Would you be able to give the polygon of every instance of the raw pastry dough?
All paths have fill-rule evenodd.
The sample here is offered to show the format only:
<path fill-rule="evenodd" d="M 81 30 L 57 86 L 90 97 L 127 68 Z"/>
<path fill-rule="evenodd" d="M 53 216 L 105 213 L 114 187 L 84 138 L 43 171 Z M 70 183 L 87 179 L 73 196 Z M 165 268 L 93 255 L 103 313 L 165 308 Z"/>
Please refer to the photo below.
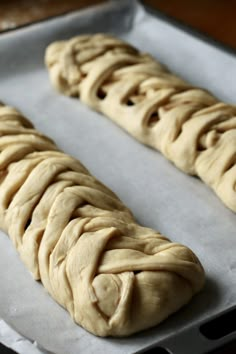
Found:
<path fill-rule="evenodd" d="M 125 336 L 152 326 L 156 325 L 189 301 L 193 295 L 202 288 L 204 281 L 204 271 L 196 256 L 186 247 L 169 241 L 154 230 L 142 227 L 136 224 L 131 212 L 125 207 L 115 194 L 95 179 L 79 161 L 59 151 L 54 142 L 34 129 L 31 123 L 17 111 L 10 107 L 0 105 L 0 147 L 1 151 L 0 172 L 0 226 L 10 237 L 26 266 L 37 280 L 41 280 L 45 288 L 57 302 L 67 309 L 75 321 L 89 331 L 99 336 Z"/>
<path fill-rule="evenodd" d="M 53 85 L 60 91 L 67 95 L 74 96 L 80 96 L 81 100 L 93 108 L 104 113 L 140 141 L 160 151 L 179 168 L 187 173 L 198 176 L 214 190 L 227 207 L 236 212 L 236 107 L 221 102 L 203 89 L 195 88 L 172 74 L 152 57 L 135 49 L 125 42 L 106 34 L 96 34 L 79 36 L 67 41 L 61 41 L 51 44 L 46 51 L 46 62 Z"/>

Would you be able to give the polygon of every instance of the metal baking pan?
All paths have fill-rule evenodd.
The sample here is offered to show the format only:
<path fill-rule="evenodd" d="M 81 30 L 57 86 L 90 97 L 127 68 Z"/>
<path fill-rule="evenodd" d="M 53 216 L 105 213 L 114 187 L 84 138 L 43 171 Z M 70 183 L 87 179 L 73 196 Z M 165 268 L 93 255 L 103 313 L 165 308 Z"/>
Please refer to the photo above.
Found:
<path fill-rule="evenodd" d="M 0 316 L 25 337 L 38 344 L 42 351 L 60 354 L 89 353 L 101 353 L 124 354 L 139 353 L 206 354 L 228 343 L 231 348 L 236 337 L 235 329 L 230 327 L 226 332 L 219 330 L 219 315 L 225 329 L 236 306 L 236 262 L 235 258 L 236 240 L 235 234 L 236 226 L 235 214 L 226 208 L 209 188 L 196 178 L 185 175 L 158 153 L 140 144 L 105 117 L 92 111 L 77 100 L 60 95 L 53 90 L 49 82 L 43 59 L 45 48 L 52 41 L 90 32 L 110 32 L 130 42 L 139 48 L 150 53 L 176 73 L 196 86 L 202 86 L 226 102 L 234 102 L 236 95 L 236 59 L 234 55 L 185 31 L 162 17 L 151 14 L 140 4 L 135 1 L 114 1 L 86 10 L 75 12 L 0 35 L 0 100 L 18 108 L 35 124 L 37 128 L 54 139 L 61 149 L 81 160 L 93 174 L 115 191 L 131 210 L 141 224 L 157 229 L 174 241 L 187 245 L 198 255 L 206 271 L 207 279 L 205 288 L 191 303 L 157 327 L 128 338 L 97 338 L 73 323 L 68 314 L 47 295 L 41 284 L 33 281 L 6 235 L 0 233 Z"/>

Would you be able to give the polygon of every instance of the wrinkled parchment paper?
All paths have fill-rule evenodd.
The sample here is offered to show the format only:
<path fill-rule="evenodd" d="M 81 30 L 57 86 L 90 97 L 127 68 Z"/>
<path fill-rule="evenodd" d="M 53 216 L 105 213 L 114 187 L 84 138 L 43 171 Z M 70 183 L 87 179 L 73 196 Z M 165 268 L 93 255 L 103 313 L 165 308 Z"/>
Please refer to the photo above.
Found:
<path fill-rule="evenodd" d="M 190 325 L 195 326 L 202 320 L 236 304 L 236 215 L 226 208 L 209 188 L 196 178 L 185 175 L 164 158 L 159 153 L 140 144 L 119 128 L 107 118 L 92 111 L 77 100 L 61 96 L 52 89 L 44 65 L 43 59 L 46 46 L 54 40 L 68 38 L 74 35 L 92 32 L 111 32 L 129 41 L 144 51 L 148 51 L 174 71 L 192 83 L 206 88 L 222 99 L 231 102 L 236 102 L 236 58 L 176 28 L 160 19 L 147 14 L 143 8 L 134 1 L 121 1 L 110 2 L 104 5 L 60 17 L 15 31 L 0 35 L 0 100 L 16 107 L 32 120 L 38 129 L 55 140 L 62 150 L 80 159 L 94 175 L 116 192 L 126 205 L 130 207 L 139 222 L 144 225 L 157 229 L 174 241 L 181 242 L 188 246 L 198 255 L 206 270 L 207 282 L 204 291 L 194 298 L 190 304 L 157 327 L 129 338 L 119 339 L 104 339 L 95 337 L 73 323 L 67 312 L 51 299 L 39 282 L 35 282 L 20 260 L 10 241 L 4 233 L 0 232 L 0 316 L 17 331 L 46 350 L 57 354 L 98 353 L 133 353 L 172 335 L 177 334 Z"/>

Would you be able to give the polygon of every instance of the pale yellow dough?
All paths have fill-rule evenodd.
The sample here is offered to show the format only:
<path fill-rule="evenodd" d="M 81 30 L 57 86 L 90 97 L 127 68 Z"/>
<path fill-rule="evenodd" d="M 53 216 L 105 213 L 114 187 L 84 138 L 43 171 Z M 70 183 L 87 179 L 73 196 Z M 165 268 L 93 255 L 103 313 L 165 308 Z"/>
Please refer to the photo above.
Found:
<path fill-rule="evenodd" d="M 74 96 L 79 96 L 81 100 L 94 109 L 104 113 L 140 141 L 160 151 L 179 168 L 186 173 L 199 176 L 205 183 L 211 187 L 228 208 L 236 213 L 236 107 L 221 102 L 203 89 L 193 87 L 184 81 L 172 74 L 152 57 L 137 50 L 123 41 L 106 34 L 96 34 L 79 36 L 66 41 L 55 42 L 48 47 L 46 53 L 46 62 L 52 82 L 55 88 L 67 95 Z"/>
<path fill-rule="evenodd" d="M 100 336 L 125 336 L 156 325 L 188 302 L 194 294 L 202 288 L 204 281 L 204 271 L 196 256 L 185 246 L 171 242 L 154 230 L 138 226 L 131 213 L 122 203 L 115 194 L 95 179 L 79 161 L 59 151 L 54 142 L 34 129 L 31 123 L 17 111 L 8 106 L 0 105 L 0 227 L 7 232 L 25 264 L 36 280 L 40 279 L 46 289 L 57 302 L 67 309 L 75 322 L 94 334 Z"/>

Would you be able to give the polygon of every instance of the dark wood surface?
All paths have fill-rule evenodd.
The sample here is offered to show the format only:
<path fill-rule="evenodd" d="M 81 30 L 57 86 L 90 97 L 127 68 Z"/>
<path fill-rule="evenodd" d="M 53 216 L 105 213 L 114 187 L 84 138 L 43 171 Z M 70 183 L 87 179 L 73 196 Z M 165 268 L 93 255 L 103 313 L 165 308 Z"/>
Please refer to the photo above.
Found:
<path fill-rule="evenodd" d="M 166 14 L 206 34 L 219 41 L 236 49 L 236 0 L 163 0 L 144 0 L 145 3 L 160 10 Z"/>
<path fill-rule="evenodd" d="M 16 28 L 16 27 L 45 19 L 49 17 L 56 16 L 68 12 L 76 10 L 103 2 L 102 0 L 35 0 L 0 0 L 0 31 L 4 31 L 10 29 Z"/>

